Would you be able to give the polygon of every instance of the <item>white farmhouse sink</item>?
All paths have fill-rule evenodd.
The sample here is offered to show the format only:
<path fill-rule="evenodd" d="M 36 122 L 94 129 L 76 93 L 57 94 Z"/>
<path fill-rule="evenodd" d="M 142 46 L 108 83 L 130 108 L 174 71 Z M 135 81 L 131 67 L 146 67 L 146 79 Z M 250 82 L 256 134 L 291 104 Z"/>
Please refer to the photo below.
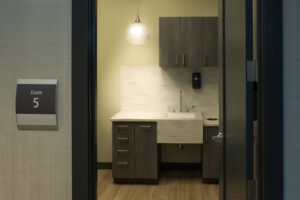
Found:
<path fill-rule="evenodd" d="M 181 112 L 168 112 L 167 114 L 167 118 L 170 119 L 194 119 L 195 117 L 195 113 Z"/>
<path fill-rule="evenodd" d="M 203 119 L 201 113 L 174 113 L 170 112 L 165 116 L 167 116 L 165 120 L 159 120 L 157 123 L 157 143 L 174 144 L 203 144 Z"/>

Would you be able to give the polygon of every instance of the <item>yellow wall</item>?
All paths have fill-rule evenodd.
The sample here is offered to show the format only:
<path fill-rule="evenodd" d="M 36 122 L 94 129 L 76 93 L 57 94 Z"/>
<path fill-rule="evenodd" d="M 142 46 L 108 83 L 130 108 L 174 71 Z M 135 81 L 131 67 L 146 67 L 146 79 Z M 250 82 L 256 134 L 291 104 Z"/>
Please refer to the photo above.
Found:
<path fill-rule="evenodd" d="M 120 111 L 120 66 L 158 66 L 159 61 L 158 24 L 160 16 L 218 16 L 218 0 L 140 0 L 140 17 L 142 21 L 150 30 L 150 40 L 148 46 L 130 46 L 126 41 L 126 30 L 129 24 L 133 23 L 136 15 L 137 0 L 98 0 L 98 111 L 97 123 L 98 125 L 98 162 L 111 162 L 112 158 L 112 142 L 110 117 Z"/>

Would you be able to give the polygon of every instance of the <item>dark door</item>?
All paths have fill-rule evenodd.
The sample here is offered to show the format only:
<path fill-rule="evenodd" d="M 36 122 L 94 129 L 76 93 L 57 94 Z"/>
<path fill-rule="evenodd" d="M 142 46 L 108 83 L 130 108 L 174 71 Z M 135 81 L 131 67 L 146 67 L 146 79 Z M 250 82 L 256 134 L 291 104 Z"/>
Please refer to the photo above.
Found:
<path fill-rule="evenodd" d="M 225 42 L 225 76 L 224 87 L 225 91 L 224 104 L 225 108 L 224 119 L 224 130 L 225 138 L 224 149 L 225 153 L 224 162 L 224 185 L 225 183 L 224 192 L 226 200 L 247 200 L 247 182 L 253 178 L 253 109 L 253 83 L 247 82 L 247 60 L 252 60 L 253 51 L 252 17 L 252 0 L 226 0 L 224 3 L 224 18 L 225 22 L 224 26 Z"/>

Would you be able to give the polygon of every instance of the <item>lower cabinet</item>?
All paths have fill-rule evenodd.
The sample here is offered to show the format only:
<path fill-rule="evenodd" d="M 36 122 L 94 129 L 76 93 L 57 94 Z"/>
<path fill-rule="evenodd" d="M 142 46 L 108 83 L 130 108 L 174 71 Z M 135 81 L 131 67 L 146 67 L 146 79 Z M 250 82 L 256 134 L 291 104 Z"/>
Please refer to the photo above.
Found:
<path fill-rule="evenodd" d="M 158 182 L 158 157 L 157 134 L 157 126 L 155 122 L 113 122 L 113 175 L 114 181 L 119 183 L 126 182 Z"/>
<path fill-rule="evenodd" d="M 204 132 L 203 136 L 204 136 L 203 140 L 202 161 L 202 174 L 203 182 L 217 182 L 219 178 L 220 168 L 220 149 L 218 145 L 213 141 L 212 137 L 217 135 L 218 133 L 218 127 L 204 127 Z"/>

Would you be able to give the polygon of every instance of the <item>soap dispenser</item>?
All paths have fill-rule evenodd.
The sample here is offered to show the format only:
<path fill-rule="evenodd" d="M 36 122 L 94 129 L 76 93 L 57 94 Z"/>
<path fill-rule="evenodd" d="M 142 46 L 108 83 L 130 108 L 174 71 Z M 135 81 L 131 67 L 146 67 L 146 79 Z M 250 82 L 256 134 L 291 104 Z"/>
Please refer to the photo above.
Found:
<path fill-rule="evenodd" d="M 192 73 L 192 83 L 193 89 L 200 89 L 201 87 L 201 74 L 197 72 L 193 72 L 195 73 Z"/>

